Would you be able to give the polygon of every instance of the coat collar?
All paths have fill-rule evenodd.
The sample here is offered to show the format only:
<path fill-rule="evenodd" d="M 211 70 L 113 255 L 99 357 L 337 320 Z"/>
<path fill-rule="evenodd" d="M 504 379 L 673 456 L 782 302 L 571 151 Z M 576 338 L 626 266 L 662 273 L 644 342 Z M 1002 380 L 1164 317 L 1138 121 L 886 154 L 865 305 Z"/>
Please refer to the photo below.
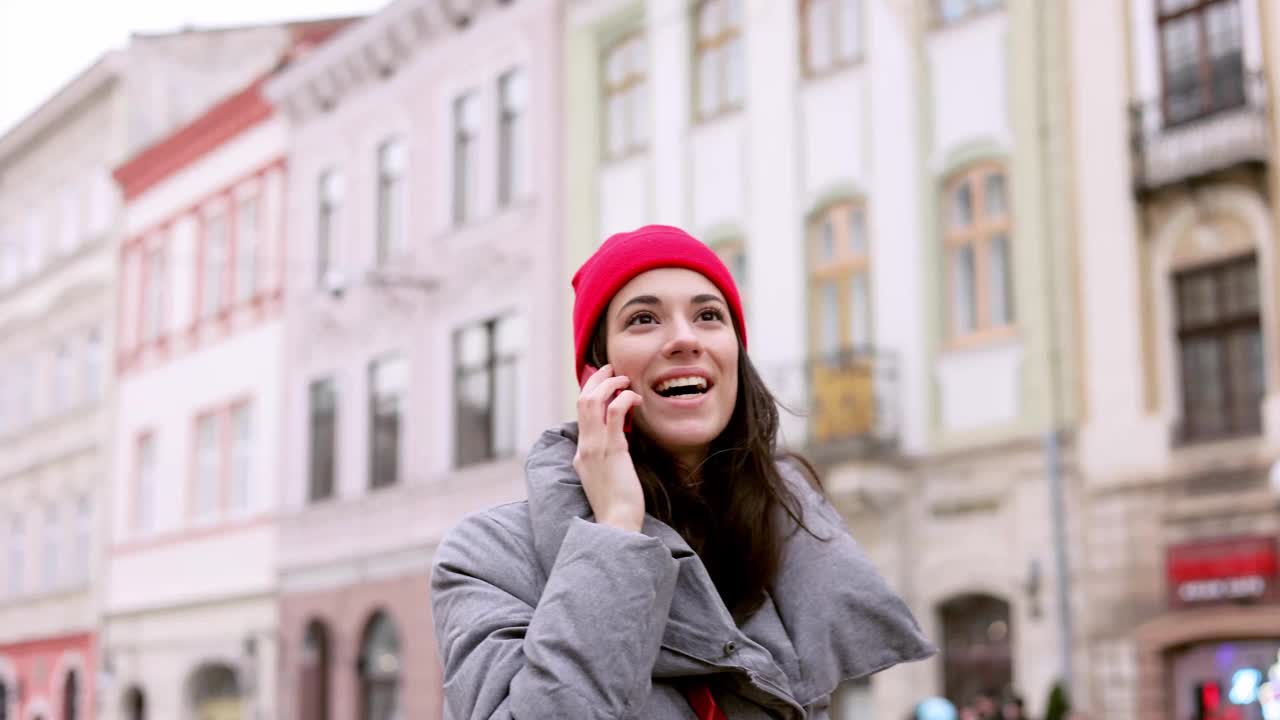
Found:
<path fill-rule="evenodd" d="M 927 657 L 937 651 L 924 637 L 903 601 L 889 588 L 859 548 L 846 536 L 843 521 L 799 475 L 783 464 L 784 476 L 790 479 L 802 504 L 804 522 L 827 542 L 802 531 L 790 533 L 784 545 L 782 567 L 769 595 L 800 658 L 800 677 L 788 677 L 774 663 L 761 674 L 766 684 L 787 686 L 801 705 L 832 691 L 843 680 L 864 676 L 898 663 Z M 654 677 L 691 675 L 718 671 L 717 662 L 723 663 L 726 638 L 744 637 L 721 599 L 700 558 L 674 529 L 646 514 L 642 532 L 663 542 L 679 565 L 677 584 Z M 550 573 L 573 518 L 591 519 L 592 513 L 573 464 L 577 439 L 576 422 L 544 432 L 529 454 L 526 473 L 534 549 L 545 577 Z"/>

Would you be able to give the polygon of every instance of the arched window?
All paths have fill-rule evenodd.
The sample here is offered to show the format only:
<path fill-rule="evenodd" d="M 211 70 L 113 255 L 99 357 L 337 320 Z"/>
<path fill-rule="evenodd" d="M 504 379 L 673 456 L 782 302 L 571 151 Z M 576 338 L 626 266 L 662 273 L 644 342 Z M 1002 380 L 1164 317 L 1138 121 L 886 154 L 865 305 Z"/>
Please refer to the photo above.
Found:
<path fill-rule="evenodd" d="M 201 720 L 224 719 L 237 719 L 241 717 L 241 704 L 239 680 L 234 669 L 223 663 L 211 663 L 200 666 L 192 676 L 189 685 L 190 705 L 194 711 L 194 716 Z"/>
<path fill-rule="evenodd" d="M 7 683 L 3 678 L 0 678 L 0 720 L 9 720 L 8 712 L 10 699 L 9 698 L 9 691 Z"/>
<path fill-rule="evenodd" d="M 64 681 L 62 702 L 63 714 L 63 720 L 79 720 L 81 716 L 79 711 L 80 705 L 80 685 L 77 671 L 73 669 L 68 672 Z"/>
<path fill-rule="evenodd" d="M 374 615 L 365 628 L 359 664 L 362 689 L 363 720 L 397 720 L 403 716 L 400 705 L 400 685 L 401 651 L 399 634 L 394 622 L 387 613 L 380 611 Z"/>
<path fill-rule="evenodd" d="M 125 693 L 124 702 L 124 714 L 127 720 L 146 720 L 147 716 L 146 707 L 146 701 L 144 691 L 139 687 L 136 686 L 131 688 Z"/>
<path fill-rule="evenodd" d="M 1012 273 L 1010 203 L 1004 167 L 996 163 L 984 163 L 960 172 L 947 183 L 943 205 L 943 220 L 946 260 L 946 306 L 948 334 L 952 340 L 978 341 L 1012 324 L 1014 315 L 1014 299 Z"/>
<path fill-rule="evenodd" d="M 329 720 L 329 700 L 330 650 L 329 630 L 322 621 L 314 620 L 307 625 L 301 657 L 300 697 L 299 702 L 301 720 Z"/>
<path fill-rule="evenodd" d="M 978 693 L 987 693 L 997 697 L 1012 685 L 1012 655 L 1010 609 L 1006 601 L 987 595 L 975 594 L 953 598 L 940 607 L 943 632 L 943 656 L 946 698 L 959 705 L 968 704 Z"/>

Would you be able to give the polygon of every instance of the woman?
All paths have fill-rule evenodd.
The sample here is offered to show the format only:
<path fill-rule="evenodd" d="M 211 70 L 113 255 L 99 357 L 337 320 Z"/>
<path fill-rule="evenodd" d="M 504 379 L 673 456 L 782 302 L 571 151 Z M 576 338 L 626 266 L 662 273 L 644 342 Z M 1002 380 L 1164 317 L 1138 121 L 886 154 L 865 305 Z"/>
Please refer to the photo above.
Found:
<path fill-rule="evenodd" d="M 578 422 L 544 433 L 526 461 L 528 499 L 468 517 L 446 537 L 437 552 L 432 581 L 435 630 L 443 661 L 447 716 L 454 718 L 619 718 L 670 719 L 825 718 L 836 684 L 933 653 L 904 604 L 888 588 L 847 533 L 840 518 L 805 476 L 807 465 L 776 457 L 777 406 L 746 355 L 747 335 L 739 296 L 728 269 L 704 244 L 674 227 L 650 226 L 610 237 L 574 276 L 575 367 L 584 381 L 577 405 Z"/>

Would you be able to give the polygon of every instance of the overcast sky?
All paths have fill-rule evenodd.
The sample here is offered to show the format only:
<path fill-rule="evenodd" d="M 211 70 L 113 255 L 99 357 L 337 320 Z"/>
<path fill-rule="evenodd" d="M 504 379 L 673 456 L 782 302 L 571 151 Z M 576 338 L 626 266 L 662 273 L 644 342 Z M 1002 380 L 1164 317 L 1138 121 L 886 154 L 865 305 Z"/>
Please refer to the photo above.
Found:
<path fill-rule="evenodd" d="M 187 24 L 198 26 L 223 26 L 279 20 L 370 13 L 385 5 L 389 0 L 0 0 L 0 136 L 109 49 L 124 46 L 131 32 L 171 31 Z"/>

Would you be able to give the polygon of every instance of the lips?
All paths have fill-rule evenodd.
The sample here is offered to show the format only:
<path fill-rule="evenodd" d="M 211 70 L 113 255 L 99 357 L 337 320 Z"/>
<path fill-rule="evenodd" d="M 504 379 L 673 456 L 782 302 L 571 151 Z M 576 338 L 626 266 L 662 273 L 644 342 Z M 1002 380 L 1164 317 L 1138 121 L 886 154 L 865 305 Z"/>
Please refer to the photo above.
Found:
<path fill-rule="evenodd" d="M 664 373 L 651 385 L 651 390 L 656 394 L 666 399 L 693 398 L 704 396 L 715 384 L 704 370 L 697 368 L 687 367 L 685 368 L 675 368 Z"/>

